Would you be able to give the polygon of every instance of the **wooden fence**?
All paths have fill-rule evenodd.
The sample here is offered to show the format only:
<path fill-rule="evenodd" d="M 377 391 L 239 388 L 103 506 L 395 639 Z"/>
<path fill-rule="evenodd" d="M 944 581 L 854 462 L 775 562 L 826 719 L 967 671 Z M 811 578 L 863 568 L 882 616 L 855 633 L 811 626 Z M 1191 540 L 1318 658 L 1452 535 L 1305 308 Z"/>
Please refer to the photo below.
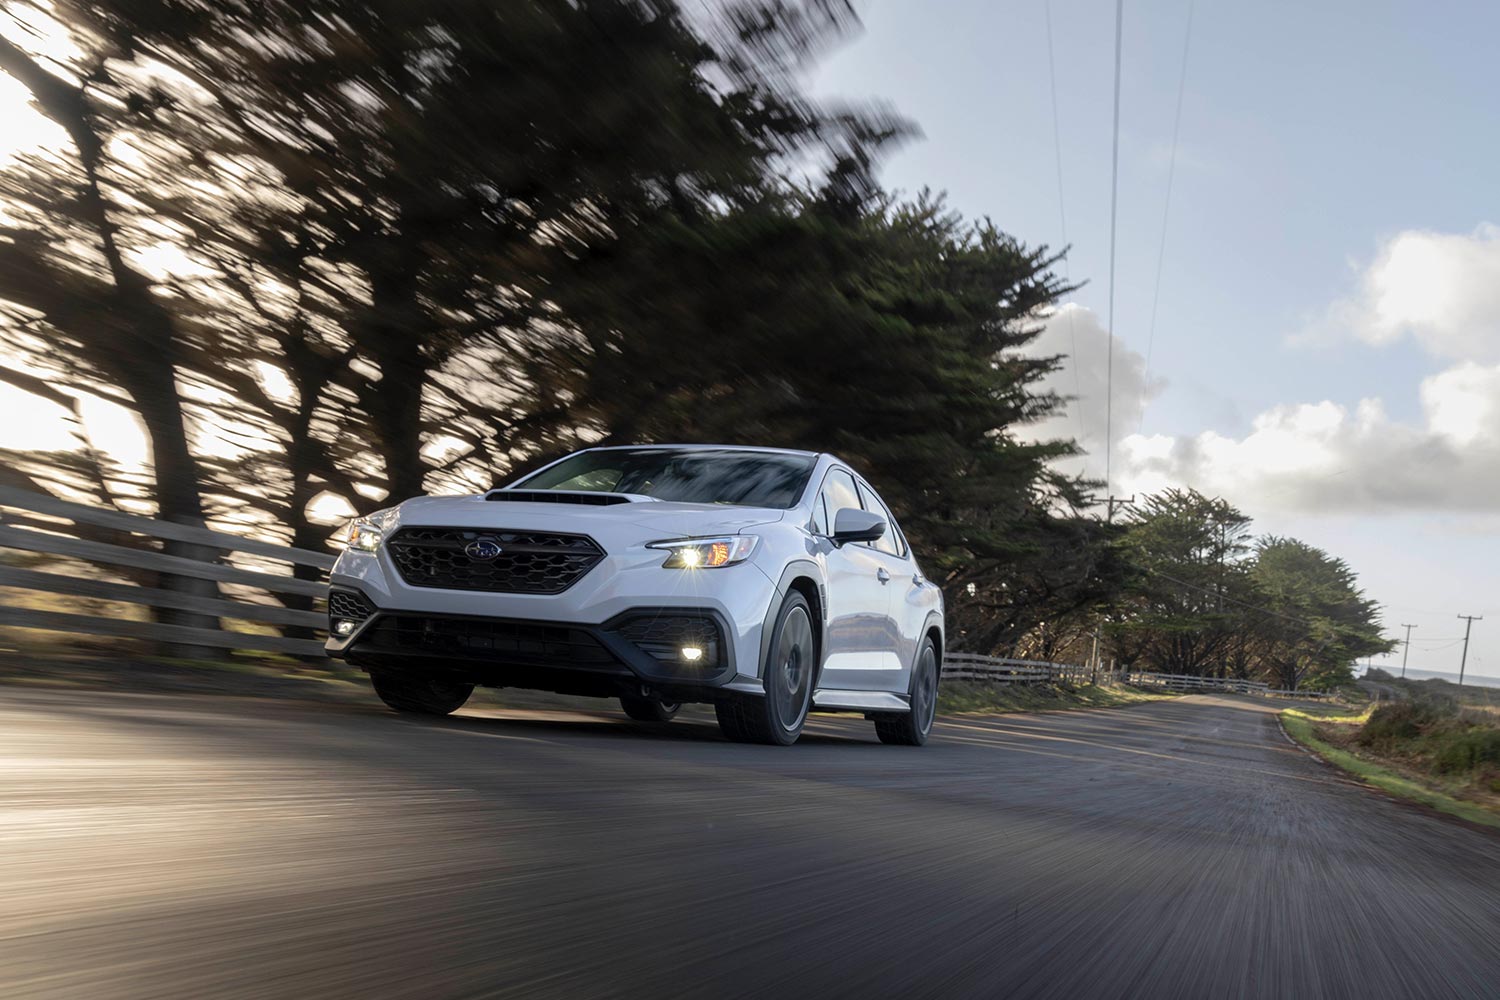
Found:
<path fill-rule="evenodd" d="M 1315 699 L 1333 697 L 1327 693 L 1274 689 L 1265 683 L 1232 678 L 1218 678 L 1189 675 L 1176 675 L 1147 672 L 1132 672 L 1127 675 L 1128 683 L 1138 686 L 1162 688 L 1181 692 L 1214 691 L 1274 697 L 1293 697 Z"/>
<path fill-rule="evenodd" d="M 323 577 L 336 558 L 329 553 L 293 548 L 214 531 L 84 505 L 9 487 L 0 487 L 0 549 L 48 557 L 46 570 L 20 565 L 25 559 L 0 557 L 0 587 L 116 602 L 177 612 L 176 617 L 205 624 L 189 625 L 105 615 L 88 615 L 6 604 L 0 596 L 0 625 L 153 641 L 180 652 L 197 648 L 251 650 L 309 656 L 323 656 L 321 639 L 266 633 L 283 629 L 309 634 L 326 628 L 326 615 L 318 609 L 327 594 Z M 276 627 L 255 633 L 224 628 L 223 620 Z M 317 569 L 316 580 L 292 575 L 295 565 Z M 110 574 L 132 582 L 99 579 Z M 275 595 L 296 595 L 284 604 Z M 107 567 L 85 575 L 89 567 Z"/>
<path fill-rule="evenodd" d="M 1106 683 L 1117 677 L 1100 668 L 1050 662 L 999 658 L 950 651 L 943 658 L 943 679 L 949 680 L 977 681 L 996 684 L 1089 683 Z"/>
<path fill-rule="evenodd" d="M 1122 681 L 1136 686 L 1161 688 L 1181 692 L 1214 691 L 1272 697 L 1331 698 L 1331 694 L 1273 689 L 1266 683 L 1230 678 L 1218 678 L 1145 672 L 1112 673 L 1100 668 L 1051 662 L 999 658 L 963 653 L 949 653 L 944 656 L 943 675 L 945 680 L 974 681 L 997 684 L 1097 683 L 1110 684 Z"/>

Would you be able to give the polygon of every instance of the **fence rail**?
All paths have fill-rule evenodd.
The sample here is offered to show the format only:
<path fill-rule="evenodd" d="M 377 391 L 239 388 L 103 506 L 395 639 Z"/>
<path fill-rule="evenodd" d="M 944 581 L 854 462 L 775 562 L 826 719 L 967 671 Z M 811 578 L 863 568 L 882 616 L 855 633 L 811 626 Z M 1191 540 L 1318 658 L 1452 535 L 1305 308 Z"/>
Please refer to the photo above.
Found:
<path fill-rule="evenodd" d="M 943 677 L 947 680 L 974 681 L 997 684 L 1110 683 L 1122 680 L 1136 686 L 1155 687 L 1182 692 L 1201 691 L 1218 691 L 1272 697 L 1331 698 L 1331 694 L 1273 689 L 1266 683 L 1232 678 L 1218 678 L 1145 672 L 1112 673 L 1100 668 L 1052 662 L 1010 659 L 955 652 L 944 656 Z"/>
<path fill-rule="evenodd" d="M 1177 675 L 1148 672 L 1130 672 L 1127 676 L 1129 683 L 1138 686 L 1157 687 L 1184 692 L 1197 691 L 1218 691 L 1274 697 L 1292 697 L 1316 699 L 1334 697 L 1324 692 L 1294 691 L 1272 688 L 1266 683 L 1233 678 L 1218 678 L 1189 675 Z"/>
<path fill-rule="evenodd" d="M 326 595 L 324 576 L 335 560 L 333 555 L 76 503 L 10 487 L 0 487 L 0 549 L 56 558 L 62 567 L 79 562 L 110 568 L 137 582 L 123 583 L 60 572 L 50 564 L 46 570 L 0 563 L 0 587 L 165 609 L 207 623 L 209 627 L 104 615 L 90 615 L 0 604 L 0 625 L 102 636 L 141 639 L 180 648 L 246 649 L 315 657 L 323 655 L 322 640 L 304 636 L 326 628 L 326 616 L 312 607 Z M 258 623 L 303 634 L 292 636 L 225 629 L 220 619 Z M 288 574 L 234 565 L 229 561 L 232 553 L 288 566 Z M 268 601 L 237 599 L 224 593 L 221 585 L 268 594 Z M 315 570 L 317 578 L 294 574 L 297 566 Z"/>
<path fill-rule="evenodd" d="M 1109 676 L 1105 670 L 1079 665 L 1040 661 L 999 658 L 951 651 L 944 656 L 943 675 L 944 679 L 976 681 L 1000 684 L 1079 683 L 1094 683 Z"/>

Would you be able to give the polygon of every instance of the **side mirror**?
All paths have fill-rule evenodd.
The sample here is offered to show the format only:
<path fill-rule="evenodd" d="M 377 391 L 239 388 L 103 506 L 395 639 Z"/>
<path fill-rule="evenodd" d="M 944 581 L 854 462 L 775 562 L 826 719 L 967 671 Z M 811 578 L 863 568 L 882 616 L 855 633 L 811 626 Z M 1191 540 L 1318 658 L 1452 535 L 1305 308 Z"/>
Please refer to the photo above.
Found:
<path fill-rule="evenodd" d="M 845 508 L 838 511 L 835 517 L 834 531 L 831 537 L 836 546 L 851 542 L 872 542 L 882 537 L 887 529 L 887 521 L 879 514 L 855 508 Z"/>

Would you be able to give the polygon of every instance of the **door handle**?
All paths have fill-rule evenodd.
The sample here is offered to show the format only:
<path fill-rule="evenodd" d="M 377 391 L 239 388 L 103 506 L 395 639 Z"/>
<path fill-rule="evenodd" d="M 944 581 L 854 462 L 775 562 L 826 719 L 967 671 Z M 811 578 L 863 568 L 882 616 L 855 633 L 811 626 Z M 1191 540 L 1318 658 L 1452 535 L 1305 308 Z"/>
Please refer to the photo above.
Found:
<path fill-rule="evenodd" d="M 883 566 L 877 570 L 877 579 L 882 584 L 888 583 L 891 577 L 888 571 Z"/>

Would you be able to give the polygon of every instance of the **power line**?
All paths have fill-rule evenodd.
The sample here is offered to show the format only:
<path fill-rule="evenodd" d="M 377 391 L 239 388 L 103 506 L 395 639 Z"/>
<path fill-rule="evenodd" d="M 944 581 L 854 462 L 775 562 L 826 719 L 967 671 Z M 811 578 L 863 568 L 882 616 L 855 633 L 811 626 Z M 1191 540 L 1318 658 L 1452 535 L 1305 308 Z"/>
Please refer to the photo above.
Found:
<path fill-rule="evenodd" d="M 1106 471 L 1105 482 L 1106 494 L 1110 493 L 1112 464 L 1113 343 L 1115 327 L 1114 302 L 1115 298 L 1116 242 L 1117 220 L 1120 100 L 1124 0 L 1117 0 L 1115 43 L 1114 101 L 1113 124 L 1108 303 L 1106 414 Z"/>
<path fill-rule="evenodd" d="M 1191 43 L 1195 0 L 1188 0 L 1188 7 L 1179 80 L 1179 88 L 1174 116 L 1171 151 L 1156 269 L 1145 359 L 1144 373 L 1148 381 L 1154 342 L 1154 334 L 1156 325 L 1172 194 L 1175 175 L 1175 162 L 1178 149 L 1180 129 Z M 1138 425 L 1138 433 L 1143 425 L 1145 408 L 1143 404 Z"/>
<path fill-rule="evenodd" d="M 1235 598 L 1226 596 L 1219 591 L 1176 578 L 1159 570 L 1147 568 L 1147 572 L 1173 583 L 1220 599 L 1261 613 L 1304 625 L 1312 626 L 1316 624 L 1312 621 L 1276 611 Z"/>
<path fill-rule="evenodd" d="M 1463 637 L 1458 638 L 1447 641 L 1439 645 L 1428 648 L 1421 651 L 1425 654 L 1429 654 L 1446 650 L 1458 645 L 1463 642 Z"/>
<path fill-rule="evenodd" d="M 1060 137 L 1060 120 L 1056 81 L 1054 43 L 1051 12 L 1051 1 L 1047 0 L 1044 7 L 1045 13 L 1055 157 L 1061 242 L 1064 252 L 1068 249 L 1061 142 Z M 1067 323 L 1070 342 L 1070 364 L 1075 385 L 1074 414 L 1079 436 L 1084 437 L 1081 379 L 1078 368 L 1077 353 L 1076 322 L 1072 311 L 1068 310 Z M 1068 257 L 1064 255 L 1063 264 L 1065 283 L 1071 287 L 1070 263 Z"/>

